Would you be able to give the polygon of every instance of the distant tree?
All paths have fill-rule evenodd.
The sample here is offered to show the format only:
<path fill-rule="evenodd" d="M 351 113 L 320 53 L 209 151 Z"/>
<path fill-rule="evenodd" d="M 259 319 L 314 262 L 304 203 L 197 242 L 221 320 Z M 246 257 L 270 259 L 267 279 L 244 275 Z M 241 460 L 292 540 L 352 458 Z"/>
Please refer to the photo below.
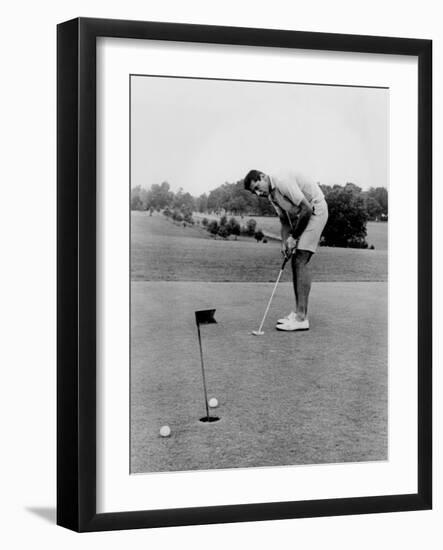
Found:
<path fill-rule="evenodd" d="M 209 193 L 207 207 L 208 205 L 208 210 L 215 212 L 219 212 L 225 208 L 229 198 L 229 194 L 227 184 L 219 187 L 213 190 Z"/>
<path fill-rule="evenodd" d="M 131 210 L 142 210 L 146 209 L 147 199 L 147 191 L 139 185 L 131 189 Z"/>
<path fill-rule="evenodd" d="M 377 200 L 371 196 L 366 196 L 366 198 L 365 203 L 368 215 L 368 219 L 371 220 L 375 220 L 379 218 L 383 212 L 383 210 L 381 206 Z"/>
<path fill-rule="evenodd" d="M 344 187 L 344 190 L 352 193 L 358 195 L 361 193 L 362 189 L 358 186 L 355 184 L 351 182 L 347 182 Z"/>
<path fill-rule="evenodd" d="M 334 185 L 325 196 L 328 205 L 329 213 L 328 221 L 323 232 L 322 243 L 327 246 L 362 248 L 367 248 L 366 235 L 366 225 L 368 217 L 364 198 L 359 187 L 353 184 L 347 184 L 343 187 L 338 185 Z"/>
<path fill-rule="evenodd" d="M 202 194 L 196 199 L 195 200 L 196 206 L 196 210 L 201 213 L 207 212 L 208 208 L 208 195 L 206 194 Z"/>
<path fill-rule="evenodd" d="M 226 226 L 228 222 L 227 220 L 227 216 L 225 215 L 223 215 L 220 219 L 219 225 L 222 226 Z"/>
<path fill-rule="evenodd" d="M 382 187 L 371 187 L 367 192 L 367 196 L 377 201 L 381 208 L 381 214 L 388 215 L 388 192 L 386 188 Z"/>
<path fill-rule="evenodd" d="M 270 202 L 267 198 L 259 197 L 258 196 L 257 214 L 260 216 L 276 216 L 276 212 L 274 208 Z"/>
<path fill-rule="evenodd" d="M 181 187 L 174 196 L 173 194 L 172 204 L 174 208 L 183 212 L 190 212 L 192 213 L 195 209 L 195 199 L 188 192 L 184 192 Z"/>
<path fill-rule="evenodd" d="M 139 196 L 140 195 L 133 195 L 135 196 L 131 196 L 131 210 L 143 210 L 143 205 L 142 201 Z"/>
<path fill-rule="evenodd" d="M 259 215 L 258 201 L 258 197 L 244 189 L 243 180 L 241 180 L 234 183 L 226 183 L 218 187 L 210 192 L 208 198 L 208 210 L 218 212 L 224 210 L 229 213 L 241 215 L 247 212 Z"/>
<path fill-rule="evenodd" d="M 249 204 L 246 198 L 239 193 L 237 193 L 233 196 L 231 196 L 226 205 L 227 207 L 227 211 L 237 215 L 241 215 L 248 211 Z"/>
<path fill-rule="evenodd" d="M 147 198 L 146 207 L 151 207 L 156 208 L 163 209 L 168 206 L 172 206 L 174 195 L 170 190 L 170 187 L 169 183 L 165 181 L 160 184 L 153 184 L 147 193 Z"/>
<path fill-rule="evenodd" d="M 318 183 L 322 191 L 325 196 L 326 197 L 332 190 L 333 189 L 332 186 Z"/>

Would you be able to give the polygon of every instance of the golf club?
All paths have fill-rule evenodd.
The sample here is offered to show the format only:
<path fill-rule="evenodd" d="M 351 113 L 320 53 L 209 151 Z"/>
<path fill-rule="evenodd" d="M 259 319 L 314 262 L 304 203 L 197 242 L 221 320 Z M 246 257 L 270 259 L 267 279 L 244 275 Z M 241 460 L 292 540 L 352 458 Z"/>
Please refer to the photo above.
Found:
<path fill-rule="evenodd" d="M 268 303 L 262 320 L 258 330 L 251 333 L 253 335 L 259 336 L 264 334 L 264 331 L 262 331 L 262 328 L 271 304 L 274 295 L 282 274 L 286 264 L 291 257 L 293 252 L 289 253 L 291 254 L 286 254 L 279 273 L 270 298 Z"/>

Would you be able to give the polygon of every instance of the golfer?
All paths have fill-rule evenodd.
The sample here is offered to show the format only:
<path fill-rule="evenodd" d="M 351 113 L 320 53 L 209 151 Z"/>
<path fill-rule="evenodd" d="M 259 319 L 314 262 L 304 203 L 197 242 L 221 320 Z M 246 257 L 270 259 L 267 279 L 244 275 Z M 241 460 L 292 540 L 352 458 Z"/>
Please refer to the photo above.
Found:
<path fill-rule="evenodd" d="M 281 223 L 282 252 L 286 257 L 291 256 L 293 276 L 293 284 L 295 296 L 295 310 L 290 312 L 286 317 L 278 320 L 276 328 L 282 331 L 309 330 L 308 309 L 308 302 L 311 285 L 311 275 L 308 263 L 316 250 L 323 230 L 328 218 L 328 208 L 322 191 L 317 183 L 299 174 L 279 179 L 257 170 L 250 170 L 244 180 L 244 188 L 259 196 L 267 197 L 277 212 Z"/>

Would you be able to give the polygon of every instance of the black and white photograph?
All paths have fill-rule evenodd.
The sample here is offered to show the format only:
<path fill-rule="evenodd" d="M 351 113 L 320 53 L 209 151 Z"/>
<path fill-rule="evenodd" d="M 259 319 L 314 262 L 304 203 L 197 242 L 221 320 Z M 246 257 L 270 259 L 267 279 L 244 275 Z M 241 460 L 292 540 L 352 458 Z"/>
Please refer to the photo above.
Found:
<path fill-rule="evenodd" d="M 325 83 L 248 81 L 131 74 L 130 82 L 130 471 L 133 475 L 160 472 L 374 462 L 389 461 L 388 342 L 389 126 L 390 88 L 329 85 Z"/>

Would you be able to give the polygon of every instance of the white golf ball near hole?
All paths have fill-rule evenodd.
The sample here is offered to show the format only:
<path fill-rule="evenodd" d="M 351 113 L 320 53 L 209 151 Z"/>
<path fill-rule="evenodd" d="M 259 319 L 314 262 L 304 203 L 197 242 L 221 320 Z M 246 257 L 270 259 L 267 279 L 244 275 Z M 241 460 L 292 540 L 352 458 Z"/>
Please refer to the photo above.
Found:
<path fill-rule="evenodd" d="M 165 425 L 160 428 L 160 436 L 165 437 L 169 437 L 171 433 L 171 430 L 169 426 L 167 425 Z"/>
<path fill-rule="evenodd" d="M 214 408 L 218 407 L 218 402 L 217 398 L 213 397 L 209 399 L 208 403 L 209 407 Z"/>

